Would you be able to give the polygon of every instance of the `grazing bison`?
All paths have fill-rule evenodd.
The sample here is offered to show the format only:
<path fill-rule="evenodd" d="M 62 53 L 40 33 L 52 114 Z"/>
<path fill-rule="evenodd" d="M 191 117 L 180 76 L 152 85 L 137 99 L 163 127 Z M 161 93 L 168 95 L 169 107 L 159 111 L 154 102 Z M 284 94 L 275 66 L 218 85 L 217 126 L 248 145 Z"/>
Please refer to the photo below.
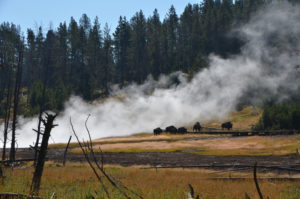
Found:
<path fill-rule="evenodd" d="M 153 131 L 154 135 L 159 135 L 164 131 L 162 129 L 158 127 L 159 128 L 154 129 Z"/>
<path fill-rule="evenodd" d="M 167 129 L 165 131 L 172 134 L 176 134 L 177 132 L 177 128 L 173 126 L 169 126 L 165 128 Z"/>
<path fill-rule="evenodd" d="M 232 125 L 233 126 L 231 122 L 225 122 L 224 124 L 223 122 L 221 126 L 223 131 L 223 129 L 228 129 L 228 130 L 232 129 Z"/>
<path fill-rule="evenodd" d="M 186 134 L 187 133 L 187 129 L 185 127 L 182 127 L 178 128 L 178 133 L 181 134 Z"/>
<path fill-rule="evenodd" d="M 196 122 L 194 126 L 193 127 L 193 132 L 200 132 L 200 131 L 202 127 L 199 122 Z"/>

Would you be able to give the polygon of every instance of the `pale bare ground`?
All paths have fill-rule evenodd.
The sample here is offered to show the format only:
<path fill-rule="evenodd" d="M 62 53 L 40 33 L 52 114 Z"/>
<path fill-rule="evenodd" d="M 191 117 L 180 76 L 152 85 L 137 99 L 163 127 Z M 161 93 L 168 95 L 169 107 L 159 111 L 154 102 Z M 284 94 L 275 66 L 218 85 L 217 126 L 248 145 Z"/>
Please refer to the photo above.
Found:
<path fill-rule="evenodd" d="M 216 137 L 212 135 L 205 135 L 207 134 L 201 135 L 193 134 L 177 135 L 163 134 L 156 136 L 150 133 L 146 133 L 141 135 L 136 135 L 125 137 L 116 137 L 106 138 L 96 139 L 92 141 L 95 143 L 103 144 L 120 143 L 126 143 L 141 142 L 145 142 L 150 141 L 148 142 L 163 141 L 175 141 L 190 138 L 205 138 Z"/>
<path fill-rule="evenodd" d="M 264 136 L 240 137 L 218 136 L 211 137 L 207 136 L 200 136 L 202 135 L 194 136 L 190 135 L 186 137 L 180 137 L 180 139 L 169 141 L 165 141 L 166 136 L 162 135 L 163 136 L 156 136 L 156 140 L 149 141 L 148 142 L 146 138 L 142 143 L 138 138 L 137 142 L 127 143 L 121 143 L 95 144 L 94 147 L 95 150 L 99 149 L 99 146 L 105 152 L 143 152 L 160 151 L 164 152 L 177 151 L 183 151 L 187 149 L 193 149 L 208 152 L 211 156 L 213 152 L 220 155 L 220 154 L 224 153 L 226 156 L 226 152 L 231 152 L 227 155 L 234 155 L 235 153 L 239 154 L 241 152 L 246 155 L 251 154 L 251 152 L 273 155 L 281 155 L 294 153 L 297 148 L 300 148 L 300 135 L 286 136 Z M 80 152 L 79 148 L 75 148 L 70 151 L 75 152 Z"/>
<path fill-rule="evenodd" d="M 157 140 L 163 140 L 161 139 L 171 140 L 172 138 L 171 136 L 165 135 L 155 136 L 151 134 L 147 134 L 149 135 L 141 136 L 134 136 L 136 135 L 125 137 L 116 137 L 108 138 L 96 139 L 93 141 L 98 143 L 104 142 L 102 143 L 109 142 L 118 142 L 135 141 L 140 142 L 140 141 Z"/>

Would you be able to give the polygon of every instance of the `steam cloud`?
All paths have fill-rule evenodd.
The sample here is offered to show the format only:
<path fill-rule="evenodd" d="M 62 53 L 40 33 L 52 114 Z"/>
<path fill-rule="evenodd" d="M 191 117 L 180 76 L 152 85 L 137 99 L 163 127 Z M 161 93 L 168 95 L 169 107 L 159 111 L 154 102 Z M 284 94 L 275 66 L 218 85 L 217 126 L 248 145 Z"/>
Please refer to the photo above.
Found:
<path fill-rule="evenodd" d="M 55 142 L 66 142 L 71 132 L 69 121 L 70 116 L 81 138 L 87 138 L 84 123 L 88 114 L 92 114 L 88 123 L 93 138 L 98 138 L 112 136 L 122 136 L 142 132 L 152 132 L 153 128 L 160 127 L 164 128 L 169 125 L 184 126 L 192 124 L 196 121 L 205 122 L 213 120 L 221 120 L 227 116 L 230 111 L 234 110 L 241 100 L 246 100 L 255 104 L 270 98 L 280 101 L 288 99 L 294 93 L 299 92 L 300 78 L 299 66 L 300 60 L 300 9 L 287 3 L 280 3 L 272 4 L 252 17 L 248 24 L 232 32 L 238 34 L 246 43 L 239 55 L 224 59 L 216 55 L 209 55 L 210 67 L 199 72 L 189 81 L 182 72 L 173 73 L 169 76 L 161 76 L 157 82 L 150 77 L 141 85 L 134 84 L 122 89 L 114 88 L 111 97 L 105 101 L 97 104 L 92 104 L 85 102 L 79 97 L 71 97 L 65 105 L 65 109 L 55 121 L 59 126 L 53 129 L 52 136 Z M 32 129 L 37 127 L 37 120 L 20 118 L 18 122 L 20 126 L 18 140 L 19 146 L 26 147 L 35 140 L 35 135 Z M 172 84 L 174 78 L 178 80 L 180 84 Z"/>

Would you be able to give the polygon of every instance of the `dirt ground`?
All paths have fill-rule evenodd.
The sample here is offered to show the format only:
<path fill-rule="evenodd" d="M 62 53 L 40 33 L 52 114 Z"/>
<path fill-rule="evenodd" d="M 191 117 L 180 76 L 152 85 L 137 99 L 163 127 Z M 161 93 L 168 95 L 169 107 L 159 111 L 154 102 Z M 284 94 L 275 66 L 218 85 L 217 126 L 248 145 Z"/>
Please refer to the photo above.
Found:
<path fill-rule="evenodd" d="M 141 165 L 154 166 L 174 166 L 176 167 L 187 166 L 208 165 L 206 166 L 231 165 L 254 165 L 255 162 L 262 166 L 278 166 L 282 167 L 291 166 L 296 169 L 300 169 L 300 156 L 296 155 L 272 156 L 220 156 L 200 155 L 184 152 L 164 152 L 162 153 L 109 153 L 97 154 L 97 158 L 100 160 L 102 157 L 105 164 L 109 164 L 125 166 Z M 63 149 L 50 149 L 47 156 L 49 160 L 57 162 L 62 162 L 63 156 Z M 17 153 L 17 158 L 33 158 L 33 152 L 28 149 L 19 149 Z M 78 154 L 68 153 L 67 158 L 68 161 L 81 162 L 85 161 L 83 154 Z"/>

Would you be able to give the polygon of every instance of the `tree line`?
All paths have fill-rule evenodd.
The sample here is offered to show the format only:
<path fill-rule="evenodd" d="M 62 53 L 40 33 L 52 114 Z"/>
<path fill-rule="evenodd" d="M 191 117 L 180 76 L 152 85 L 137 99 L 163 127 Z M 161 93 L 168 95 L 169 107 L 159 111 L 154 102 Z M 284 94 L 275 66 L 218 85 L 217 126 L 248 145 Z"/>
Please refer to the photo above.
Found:
<path fill-rule="evenodd" d="M 263 113 L 259 121 L 255 127 L 254 128 L 258 130 L 262 130 L 263 129 L 268 130 L 289 129 L 300 130 L 300 105 L 298 104 L 293 103 L 287 104 L 288 103 L 283 103 L 278 105 L 274 104 L 265 104 L 263 108 Z"/>
<path fill-rule="evenodd" d="M 167 74 L 179 70 L 191 75 L 207 66 L 207 56 L 211 53 L 215 53 L 223 57 L 239 52 L 243 44 L 241 40 L 226 33 L 232 28 L 247 22 L 253 12 L 270 1 L 264 0 L 205 0 L 198 4 L 188 4 L 181 15 L 177 14 L 175 8 L 171 7 L 162 21 L 156 9 L 150 17 L 146 18 L 142 11 L 136 12 L 132 18 L 120 17 L 116 28 L 113 33 L 106 23 L 102 30 L 97 16 L 93 21 L 84 13 L 78 22 L 72 16 L 69 23 L 63 22 L 55 29 L 49 29 L 45 35 L 41 26 L 36 32 L 31 29 L 27 29 L 26 39 L 22 35 L 20 27 L 10 23 L 1 23 L 0 29 L 0 117 L 4 117 L 7 106 L 7 96 L 13 88 L 14 81 L 17 71 L 17 60 L 20 46 L 24 46 L 24 55 L 22 71 L 22 81 L 19 113 L 29 116 L 40 113 L 44 110 L 62 110 L 65 100 L 72 94 L 81 96 L 88 101 L 108 95 L 111 84 L 117 84 L 122 87 L 133 82 L 142 83 L 151 74 L 155 80 L 162 74 Z"/>

